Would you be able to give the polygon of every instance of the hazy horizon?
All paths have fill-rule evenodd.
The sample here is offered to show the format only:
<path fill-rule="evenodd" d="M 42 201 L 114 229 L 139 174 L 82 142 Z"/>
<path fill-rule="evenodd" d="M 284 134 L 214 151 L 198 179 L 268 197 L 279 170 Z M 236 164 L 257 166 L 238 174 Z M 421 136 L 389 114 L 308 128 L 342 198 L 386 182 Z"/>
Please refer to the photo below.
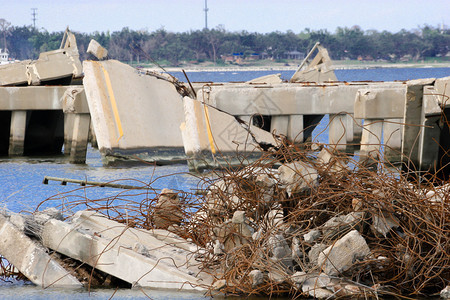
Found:
<path fill-rule="evenodd" d="M 208 28 L 215 28 L 219 26 L 230 32 L 238 32 L 243 31 L 265 33 L 278 31 L 283 32 L 292 31 L 298 34 L 308 28 L 312 30 L 326 30 L 332 33 L 339 27 L 351 27 L 356 25 L 365 31 L 369 30 L 397 32 L 403 29 L 412 30 L 428 25 L 435 27 L 450 23 L 449 15 L 450 1 L 446 0 L 423 1 L 413 0 L 409 1 L 403 0 L 394 1 L 380 0 L 376 2 L 360 0 L 335 1 L 329 0 L 316 1 L 290 0 L 277 1 L 269 0 L 208 0 Z M 8 14 L 0 16 L 15 26 L 33 25 L 31 8 L 36 8 L 36 28 L 54 32 L 64 31 L 67 26 L 73 31 L 86 33 L 119 31 L 126 27 L 134 31 L 143 30 L 153 31 L 163 28 L 171 32 L 187 32 L 191 30 L 200 30 L 205 27 L 204 0 L 165 0 L 136 0 L 128 2 L 116 0 L 76 1 L 61 0 L 56 2 L 47 0 L 32 0 L 12 1 L 0 0 L 0 4 Z"/>

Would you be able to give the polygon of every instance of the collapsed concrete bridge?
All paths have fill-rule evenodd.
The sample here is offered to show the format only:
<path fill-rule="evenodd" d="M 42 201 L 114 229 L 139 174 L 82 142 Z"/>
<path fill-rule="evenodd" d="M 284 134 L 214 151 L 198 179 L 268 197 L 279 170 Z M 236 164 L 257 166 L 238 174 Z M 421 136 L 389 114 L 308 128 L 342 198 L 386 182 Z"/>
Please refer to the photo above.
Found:
<path fill-rule="evenodd" d="M 276 75 L 261 77 L 245 83 L 193 83 L 189 88 L 168 75 L 140 71 L 114 60 L 105 60 L 108 52 L 93 40 L 88 51 L 96 56 L 97 60 L 86 61 L 81 65 L 74 35 L 67 31 L 60 49 L 41 54 L 38 60 L 0 67 L 0 126 L 0 156 L 59 154 L 63 146 L 72 163 L 84 163 L 90 129 L 96 140 L 105 164 L 145 160 L 162 164 L 188 161 L 191 171 L 209 167 L 217 167 L 222 158 L 230 159 L 238 152 L 248 156 L 259 156 L 261 148 L 276 147 L 278 142 L 273 135 L 282 136 L 295 143 L 311 142 L 312 132 L 324 115 L 330 115 L 329 144 L 343 151 L 351 151 L 351 146 L 358 145 L 363 156 L 382 156 L 391 161 L 401 161 L 414 170 L 441 170 L 447 161 L 445 157 L 449 147 L 448 124 L 442 121 L 448 116 L 448 78 L 397 82 L 338 82 L 331 69 L 329 56 L 321 45 L 315 45 L 316 56 L 310 53 L 289 82 L 284 82 Z"/>

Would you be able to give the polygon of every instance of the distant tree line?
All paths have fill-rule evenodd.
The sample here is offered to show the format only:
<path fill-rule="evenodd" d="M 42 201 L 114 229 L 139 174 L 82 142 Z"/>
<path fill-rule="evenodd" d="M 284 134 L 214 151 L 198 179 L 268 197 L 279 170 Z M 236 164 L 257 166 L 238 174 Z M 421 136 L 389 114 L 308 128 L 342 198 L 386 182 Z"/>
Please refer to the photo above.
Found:
<path fill-rule="evenodd" d="M 238 53 L 244 57 L 264 53 L 264 57 L 279 59 L 288 51 L 295 51 L 306 52 L 318 41 L 328 49 L 332 59 L 366 59 L 396 61 L 404 57 L 408 57 L 412 60 L 419 60 L 429 57 L 445 57 L 449 51 L 450 39 L 450 30 L 437 28 L 427 25 L 418 29 L 412 30 L 402 30 L 396 33 L 385 31 L 380 32 L 373 30 L 362 31 L 360 27 L 343 28 L 338 27 L 333 34 L 325 30 L 314 30 L 306 29 L 297 34 L 291 31 L 284 32 L 258 33 L 244 31 L 238 32 L 230 32 L 219 26 L 214 29 L 193 30 L 180 33 L 170 32 L 162 28 L 152 32 L 131 30 L 126 27 L 119 31 L 113 32 L 75 33 L 80 53 L 82 59 L 87 59 L 86 50 L 91 39 L 95 39 L 109 51 L 109 57 L 127 62 L 141 62 L 150 60 L 165 61 L 170 64 L 176 65 L 184 61 L 198 62 L 207 61 L 221 62 L 222 57 Z M 43 30 L 38 30 L 30 26 L 16 27 L 7 23 L 0 26 L 2 40 L 0 47 L 4 48 L 4 39 L 11 57 L 22 60 L 37 58 L 40 52 L 58 49 L 64 32 L 50 32 Z"/>

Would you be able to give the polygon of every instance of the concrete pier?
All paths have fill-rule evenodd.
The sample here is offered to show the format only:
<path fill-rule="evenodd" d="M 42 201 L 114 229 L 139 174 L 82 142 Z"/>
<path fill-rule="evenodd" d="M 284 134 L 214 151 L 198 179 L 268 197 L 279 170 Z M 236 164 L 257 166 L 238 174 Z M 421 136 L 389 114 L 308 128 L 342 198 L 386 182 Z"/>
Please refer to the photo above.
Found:
<path fill-rule="evenodd" d="M 71 155 L 70 161 L 74 163 L 84 163 L 89 131 L 90 117 L 83 86 L 39 86 L 37 87 L 0 87 L 0 113 L 3 117 L 0 128 L 0 144 L 9 146 L 2 146 L 0 155 L 14 157 L 14 156 L 53 155 L 61 154 L 63 143 L 66 147 L 65 152 Z"/>
<path fill-rule="evenodd" d="M 360 122 L 353 115 L 355 108 L 355 98 L 359 90 L 368 89 L 378 91 L 393 90 L 392 98 L 399 99 L 395 103 L 402 102 L 399 109 L 404 105 L 402 95 L 405 91 L 406 85 L 401 82 L 386 82 L 346 83 L 335 82 L 331 83 L 324 83 L 319 85 L 306 83 L 288 83 L 267 85 L 255 83 L 251 85 L 245 83 L 230 85 L 206 85 L 203 89 L 199 89 L 198 96 L 200 100 L 232 115 L 238 116 L 242 119 L 257 115 L 267 116 L 271 124 L 269 131 L 287 136 L 292 142 L 296 136 L 295 142 L 301 143 L 310 138 L 312 131 L 325 114 L 330 114 L 330 121 L 329 142 L 341 150 L 346 150 L 349 143 L 358 143 L 361 135 Z M 367 112 L 376 113 L 372 107 L 368 107 Z M 382 107 L 377 109 L 383 111 Z"/>
<path fill-rule="evenodd" d="M 13 157 L 14 156 L 23 156 L 24 152 L 25 137 L 25 133 L 27 118 L 27 111 L 13 111 L 11 114 L 11 125 L 10 132 L 9 151 L 9 156 Z"/>

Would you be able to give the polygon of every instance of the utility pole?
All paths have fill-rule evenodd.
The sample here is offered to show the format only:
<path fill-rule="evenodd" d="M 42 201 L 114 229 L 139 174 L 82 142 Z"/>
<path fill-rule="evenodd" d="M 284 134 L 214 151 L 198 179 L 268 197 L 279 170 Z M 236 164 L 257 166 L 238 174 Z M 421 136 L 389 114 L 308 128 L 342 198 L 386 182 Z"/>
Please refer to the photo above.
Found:
<path fill-rule="evenodd" d="M 36 28 L 36 24 L 35 23 L 37 19 L 36 18 L 37 12 L 36 14 L 37 8 L 31 8 L 32 12 L 32 15 L 33 27 Z"/>
<path fill-rule="evenodd" d="M 205 29 L 208 29 L 207 18 L 207 13 L 209 9 L 208 10 L 207 4 L 207 0 L 205 0 L 205 6 L 204 10 L 205 14 Z"/>

